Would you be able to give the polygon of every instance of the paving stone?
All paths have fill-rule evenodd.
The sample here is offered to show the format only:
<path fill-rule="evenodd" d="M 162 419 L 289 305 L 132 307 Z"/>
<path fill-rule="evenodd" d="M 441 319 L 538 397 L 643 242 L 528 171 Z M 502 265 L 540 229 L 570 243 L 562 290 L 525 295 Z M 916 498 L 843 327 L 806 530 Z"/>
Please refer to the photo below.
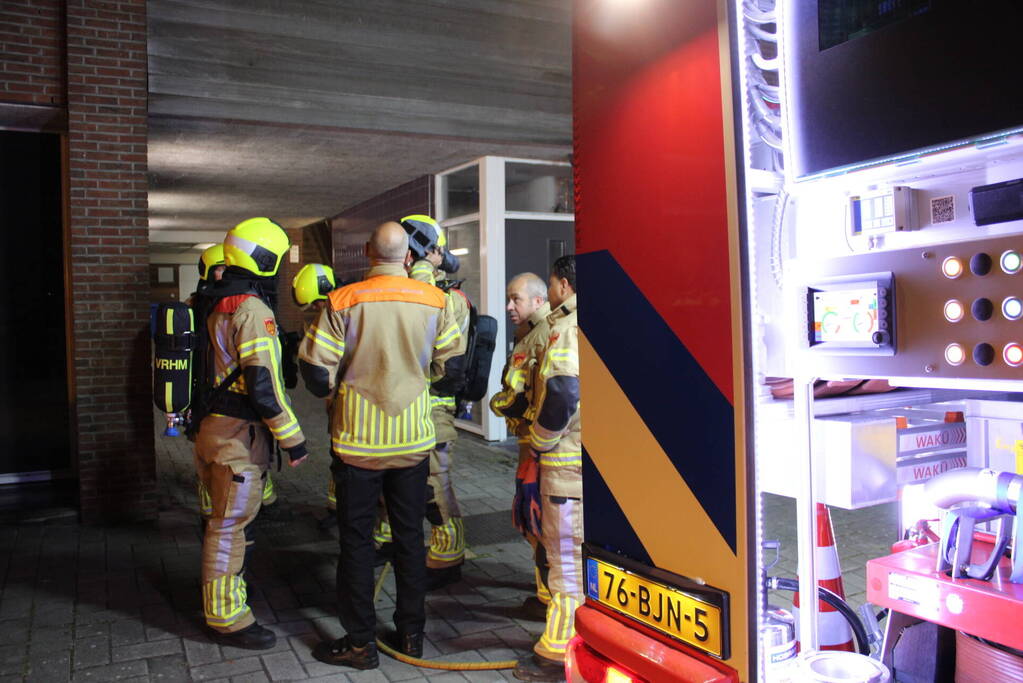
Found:
<path fill-rule="evenodd" d="M 30 623 L 31 621 L 29 617 L 24 617 L 20 618 L 0 621 L 0 643 L 9 644 L 28 642 L 30 630 Z"/>
<path fill-rule="evenodd" d="M 80 669 L 75 672 L 74 679 L 76 683 L 81 681 L 100 682 L 129 679 L 137 676 L 148 677 L 148 667 L 145 661 L 140 660 L 129 662 L 117 663 L 89 669 Z"/>
<path fill-rule="evenodd" d="M 219 678 L 225 678 L 263 671 L 263 667 L 259 657 L 252 656 L 239 659 L 227 659 L 227 660 L 191 668 L 190 673 L 194 680 L 206 681 Z"/>
<path fill-rule="evenodd" d="M 68 651 L 30 657 L 28 665 L 28 673 L 25 680 L 31 683 L 37 682 L 44 683 L 53 683 L 70 680 L 70 667 L 71 655 Z"/>
<path fill-rule="evenodd" d="M 28 658 L 28 649 L 25 643 L 0 645 L 0 675 L 5 675 L 22 674 L 24 672 Z"/>
<path fill-rule="evenodd" d="M 233 677 L 230 679 L 231 683 L 269 683 L 270 679 L 265 672 L 255 672 L 253 673 Z M 304 680 L 304 670 L 298 679 L 289 679 L 292 680 Z"/>
<path fill-rule="evenodd" d="M 129 645 L 123 645 L 113 649 L 113 661 L 127 661 L 182 653 L 182 647 L 180 639 L 161 640 Z"/>
<path fill-rule="evenodd" d="M 266 670 L 269 674 L 272 681 L 278 681 L 299 680 L 305 676 L 305 672 L 294 653 L 290 651 L 266 655 L 262 655 L 262 659 Z"/>
<path fill-rule="evenodd" d="M 183 655 L 169 655 L 151 658 L 147 660 L 150 680 L 154 683 L 191 683 L 191 678 L 188 671 L 187 661 Z"/>
<path fill-rule="evenodd" d="M 141 622 L 134 620 L 121 620 L 109 624 L 111 644 L 115 646 L 126 645 L 145 641 L 145 628 Z"/>
<path fill-rule="evenodd" d="M 70 650 L 73 644 L 72 631 L 71 627 L 43 627 L 41 628 L 33 628 L 29 633 L 29 642 L 30 650 L 33 654 L 37 653 L 43 654 L 60 650 Z"/>
<path fill-rule="evenodd" d="M 110 645 L 109 638 L 104 636 L 80 639 L 74 642 L 74 668 L 78 669 L 102 665 L 110 663 Z"/>
<path fill-rule="evenodd" d="M 193 667 L 220 661 L 221 657 L 220 649 L 218 645 L 206 639 L 184 639 L 184 648 L 189 665 Z"/>

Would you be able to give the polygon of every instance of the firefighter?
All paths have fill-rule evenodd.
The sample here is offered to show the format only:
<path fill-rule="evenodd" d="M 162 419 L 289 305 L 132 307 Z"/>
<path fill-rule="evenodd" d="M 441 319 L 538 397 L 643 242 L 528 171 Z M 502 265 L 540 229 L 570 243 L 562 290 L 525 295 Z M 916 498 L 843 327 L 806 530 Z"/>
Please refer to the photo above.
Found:
<path fill-rule="evenodd" d="M 532 273 L 523 273 L 512 278 L 506 289 L 507 301 L 506 308 L 511 322 L 515 327 L 515 344 L 502 373 L 502 389 L 491 398 L 490 411 L 506 419 L 508 431 L 517 438 L 519 451 L 519 472 L 530 466 L 536 472 L 536 467 L 529 444 L 529 422 L 524 418 L 533 388 L 527 382 L 532 376 L 533 369 L 541 359 L 549 334 L 548 316 L 550 309 L 547 299 L 547 287 L 543 279 Z M 512 515 L 517 529 L 522 533 L 533 548 L 536 595 L 526 598 L 522 606 L 525 616 L 544 620 L 551 595 L 546 586 L 547 566 L 544 546 L 519 513 Z M 523 477 L 516 476 L 516 499 L 513 503 L 514 512 L 522 509 Z"/>
<path fill-rule="evenodd" d="M 328 302 L 327 295 L 335 289 L 336 282 L 333 270 L 330 266 L 316 263 L 311 263 L 303 266 L 294 277 L 292 284 L 292 292 L 294 303 L 304 310 L 312 309 L 317 315 L 325 308 Z M 320 526 L 325 529 L 336 522 L 336 497 L 333 477 L 328 477 L 327 496 L 328 515 L 320 522 Z M 328 398 L 326 406 L 329 420 L 330 410 L 330 402 Z M 304 335 L 309 336 L 308 325 Z"/>
<path fill-rule="evenodd" d="M 267 218 L 251 218 L 229 230 L 224 245 L 226 270 L 210 290 L 212 309 L 205 320 L 209 342 L 198 352 L 208 354 L 209 383 L 223 388 L 214 390 L 208 411 L 199 424 L 195 447 L 198 476 L 209 496 L 210 517 L 206 526 L 202 555 L 202 594 L 205 617 L 216 642 L 246 649 L 270 649 L 277 643 L 275 633 L 257 624 L 247 602 L 246 583 L 242 575 L 247 542 L 246 528 L 260 510 L 265 475 L 269 466 L 274 440 L 287 452 L 292 467 L 307 458 L 305 439 L 285 393 L 281 368 L 281 353 L 275 317 L 265 300 L 266 292 L 276 288 L 276 276 L 283 255 L 290 246 L 284 230 Z"/>
<path fill-rule="evenodd" d="M 430 475 L 428 481 L 426 517 L 431 524 L 430 546 L 427 555 L 428 592 L 460 580 L 465 553 L 464 524 L 450 476 L 454 441 L 458 438 L 454 423 L 456 410 L 456 396 L 443 389 L 443 382 L 431 387 L 431 414 L 435 426 L 437 443 L 430 453 Z M 457 258 L 450 256 L 446 257 L 446 240 L 443 230 L 435 220 L 425 215 L 411 215 L 401 219 L 401 223 L 410 237 L 409 242 L 414 261 L 409 271 L 411 278 L 433 285 L 437 284 L 442 269 L 458 269 Z M 445 293 L 453 308 L 462 337 L 459 355 L 465 352 L 465 337 L 470 320 L 469 301 L 460 290 L 450 289 Z M 441 377 L 444 373 L 434 367 L 433 375 Z M 453 369 L 454 360 L 445 367 Z"/>
<path fill-rule="evenodd" d="M 520 661 L 513 675 L 520 680 L 559 681 L 563 678 L 566 646 L 574 633 L 574 613 L 584 596 L 581 552 L 583 503 L 582 498 L 582 464 L 579 404 L 578 332 L 576 308 L 575 256 L 563 256 L 554 263 L 549 281 L 548 298 L 551 310 L 548 320 L 550 327 L 548 340 L 540 362 L 533 368 L 532 397 L 525 417 L 530 420 L 529 443 L 539 465 L 539 478 L 541 537 L 549 567 L 547 584 L 551 597 L 547 610 L 545 630 L 536 644 L 532 658 Z"/>
<path fill-rule="evenodd" d="M 193 306 L 197 296 L 208 294 L 215 283 L 221 280 L 226 266 L 223 244 L 214 244 L 203 251 L 198 262 L 199 278 L 197 289 L 186 302 L 189 306 Z M 277 497 L 273 481 L 268 469 L 264 481 L 261 512 L 267 512 L 270 507 L 276 504 Z M 210 495 L 201 479 L 197 481 L 198 497 L 200 504 L 200 514 L 202 518 L 204 527 L 211 514 L 210 503 Z"/>
<path fill-rule="evenodd" d="M 203 250 L 198 263 L 199 276 L 200 280 L 197 286 L 197 291 L 202 292 L 213 285 L 212 283 L 220 280 L 226 267 L 224 255 L 224 249 L 223 244 L 215 244 Z"/>
<path fill-rule="evenodd" d="M 366 250 L 372 266 L 365 280 L 330 292 L 329 303 L 309 330 L 300 347 L 300 368 L 307 387 L 317 397 L 333 396 L 331 424 L 333 460 L 331 468 L 337 491 L 337 514 L 340 548 L 337 579 L 339 621 L 347 634 L 342 638 L 317 644 L 312 654 L 322 662 L 361 669 L 377 668 L 379 662 L 375 641 L 376 619 L 373 601 L 373 529 L 377 502 L 383 492 L 394 540 L 397 592 L 394 619 L 396 631 L 388 636 L 397 650 L 415 658 L 422 655 L 425 608 L 426 564 L 422 521 L 425 515 L 429 454 L 437 442 L 429 408 L 431 369 L 459 353 L 461 334 L 450 302 L 438 288 L 410 279 L 405 266 L 411 262 L 408 235 L 398 222 L 388 222 L 376 227 Z"/>

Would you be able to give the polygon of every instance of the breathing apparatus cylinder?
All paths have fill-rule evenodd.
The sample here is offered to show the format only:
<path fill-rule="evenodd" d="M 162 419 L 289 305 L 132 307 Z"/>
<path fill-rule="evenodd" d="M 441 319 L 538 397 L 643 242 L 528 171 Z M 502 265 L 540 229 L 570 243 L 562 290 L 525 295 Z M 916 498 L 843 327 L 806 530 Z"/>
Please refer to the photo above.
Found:
<path fill-rule="evenodd" d="M 155 320 L 153 378 L 154 401 L 157 408 L 168 414 L 182 413 L 191 403 L 192 370 L 192 354 L 195 342 L 195 326 L 193 312 L 190 306 L 180 302 L 161 303 L 157 309 Z"/>

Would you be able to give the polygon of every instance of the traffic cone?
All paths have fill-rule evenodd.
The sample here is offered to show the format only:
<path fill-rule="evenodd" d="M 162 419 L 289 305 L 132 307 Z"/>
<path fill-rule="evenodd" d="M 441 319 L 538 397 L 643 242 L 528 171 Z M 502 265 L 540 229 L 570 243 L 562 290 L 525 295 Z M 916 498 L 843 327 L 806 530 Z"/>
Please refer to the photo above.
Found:
<path fill-rule="evenodd" d="M 815 557 L 818 579 L 818 585 L 828 589 L 844 599 L 844 589 L 829 511 L 826 505 L 817 502 L 817 520 Z M 835 608 L 819 600 L 818 650 L 835 650 L 855 652 L 852 633 L 847 621 Z M 797 652 L 800 647 L 798 640 L 799 632 L 798 628 L 800 596 L 797 590 L 793 600 L 794 614 L 797 624 Z"/>

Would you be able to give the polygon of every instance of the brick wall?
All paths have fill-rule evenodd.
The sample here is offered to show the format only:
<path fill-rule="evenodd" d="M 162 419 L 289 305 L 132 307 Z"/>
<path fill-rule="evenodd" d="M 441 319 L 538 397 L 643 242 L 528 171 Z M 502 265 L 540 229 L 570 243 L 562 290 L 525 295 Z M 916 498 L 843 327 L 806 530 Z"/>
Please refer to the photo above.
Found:
<path fill-rule="evenodd" d="M 73 363 L 74 409 L 77 422 L 81 514 L 86 523 L 114 519 L 155 519 L 156 499 L 148 303 L 147 102 L 146 4 L 144 0 L 68 0 L 66 6 L 66 71 L 68 122 L 69 231 L 70 275 L 73 323 Z"/>
<path fill-rule="evenodd" d="M 433 215 L 433 176 L 424 175 L 352 207 L 332 218 L 332 234 L 335 274 L 339 281 L 361 279 L 368 266 L 364 253 L 364 247 L 373 229 L 382 222 L 399 219 L 404 216 L 417 213 Z"/>
<path fill-rule="evenodd" d="M 0 102 L 42 105 L 62 105 L 64 101 L 64 37 L 62 3 L 58 0 L 3 0 L 0 4 L 0 86 Z"/>
<path fill-rule="evenodd" d="M 295 275 L 306 263 L 322 263 L 333 266 L 329 244 L 325 245 L 327 249 L 325 253 L 316 237 L 316 231 L 328 232 L 321 222 L 300 228 L 286 230 L 292 245 L 299 247 L 299 263 L 291 263 L 290 258 L 286 257 L 280 268 L 277 317 L 280 325 L 289 332 L 302 332 L 307 322 L 311 322 L 314 316 L 311 311 L 303 311 L 293 302 L 291 287 Z M 330 235 L 324 235 L 328 240 Z"/>

